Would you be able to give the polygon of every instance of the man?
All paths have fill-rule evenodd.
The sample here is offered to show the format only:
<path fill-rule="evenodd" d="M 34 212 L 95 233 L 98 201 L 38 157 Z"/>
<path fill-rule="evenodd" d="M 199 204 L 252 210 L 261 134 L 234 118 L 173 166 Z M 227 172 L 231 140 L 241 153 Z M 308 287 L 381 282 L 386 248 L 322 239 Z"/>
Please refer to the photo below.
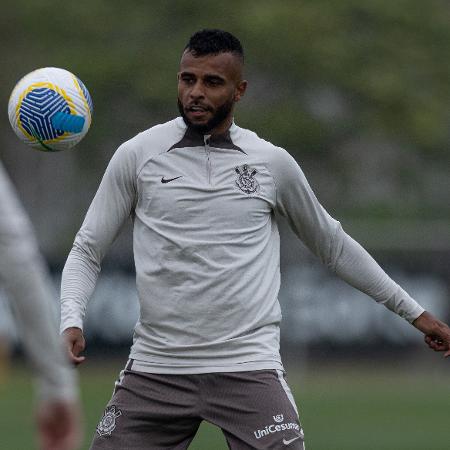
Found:
<path fill-rule="evenodd" d="M 134 219 L 134 252 L 140 312 L 129 360 L 116 385 L 115 392 L 99 424 L 91 449 L 186 449 L 203 419 L 221 427 L 231 449 L 304 448 L 304 437 L 293 398 L 286 383 L 279 353 L 280 308 L 277 298 L 280 282 L 279 259 L 279 238 L 274 210 L 285 216 L 300 239 L 329 267 L 345 280 L 406 319 L 424 332 L 430 348 L 450 354 L 450 328 L 434 318 L 388 277 L 368 254 L 343 231 L 339 223 L 330 217 L 317 201 L 298 165 L 287 152 L 259 138 L 255 133 L 238 127 L 233 121 L 233 108 L 245 93 L 247 82 L 242 78 L 243 52 L 239 41 L 229 33 L 218 30 L 203 30 L 192 36 L 182 55 L 178 77 L 178 104 L 181 117 L 143 132 L 120 147 L 112 158 L 67 260 L 62 279 L 62 325 L 74 363 L 82 362 L 81 352 L 85 345 L 82 329 L 87 302 L 94 288 L 103 256 L 128 217 Z"/>
<path fill-rule="evenodd" d="M 0 202 L 2 210 L 0 216 L 0 280 L 12 296 L 12 306 L 23 341 L 25 350 L 33 365 L 37 378 L 37 422 L 40 450 L 72 450 L 78 447 L 80 436 L 79 411 L 74 371 L 69 367 L 58 330 L 58 326 L 55 305 L 50 302 L 56 297 L 44 263 L 40 255 L 31 225 L 2 166 L 0 164 Z"/>

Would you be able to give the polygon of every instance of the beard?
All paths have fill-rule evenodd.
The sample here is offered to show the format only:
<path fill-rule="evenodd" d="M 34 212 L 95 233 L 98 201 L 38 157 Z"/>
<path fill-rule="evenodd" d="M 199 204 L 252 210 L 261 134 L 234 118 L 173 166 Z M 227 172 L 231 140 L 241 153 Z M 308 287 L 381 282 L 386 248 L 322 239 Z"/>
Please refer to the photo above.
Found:
<path fill-rule="evenodd" d="M 189 119 L 185 113 L 183 105 L 178 97 L 177 102 L 179 111 L 184 121 L 188 127 L 202 134 L 206 134 L 213 129 L 224 122 L 230 115 L 232 111 L 234 104 L 233 98 L 231 98 L 218 107 L 212 117 L 204 124 L 196 124 L 189 120 Z"/>

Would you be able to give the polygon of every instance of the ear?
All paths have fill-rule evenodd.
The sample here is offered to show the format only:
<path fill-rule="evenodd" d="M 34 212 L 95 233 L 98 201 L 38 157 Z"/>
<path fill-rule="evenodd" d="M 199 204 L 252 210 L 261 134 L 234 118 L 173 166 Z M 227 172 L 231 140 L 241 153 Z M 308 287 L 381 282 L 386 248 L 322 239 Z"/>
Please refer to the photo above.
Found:
<path fill-rule="evenodd" d="M 242 97 L 244 95 L 247 88 L 248 82 L 245 80 L 241 80 L 237 85 L 235 89 L 234 100 L 236 102 L 238 102 Z"/>

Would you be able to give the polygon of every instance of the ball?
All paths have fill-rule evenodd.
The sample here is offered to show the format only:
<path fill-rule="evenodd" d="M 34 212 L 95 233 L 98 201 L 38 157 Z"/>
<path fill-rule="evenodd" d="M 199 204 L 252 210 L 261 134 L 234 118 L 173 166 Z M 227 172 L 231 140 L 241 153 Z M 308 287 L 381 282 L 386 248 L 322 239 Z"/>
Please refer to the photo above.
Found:
<path fill-rule="evenodd" d="M 59 68 L 47 67 L 35 70 L 18 81 L 11 94 L 8 105 L 9 121 L 16 135 L 25 143 L 38 150 L 52 152 L 70 149 L 80 142 L 89 130 L 91 124 L 93 111 L 93 104 L 90 94 L 82 81 L 69 71 Z"/>

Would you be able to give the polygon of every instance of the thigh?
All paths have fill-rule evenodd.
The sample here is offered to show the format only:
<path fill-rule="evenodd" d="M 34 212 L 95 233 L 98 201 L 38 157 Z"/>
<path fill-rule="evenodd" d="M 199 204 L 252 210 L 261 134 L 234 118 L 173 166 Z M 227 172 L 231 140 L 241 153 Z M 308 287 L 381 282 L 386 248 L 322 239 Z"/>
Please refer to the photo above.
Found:
<path fill-rule="evenodd" d="M 196 381 L 188 376 L 150 374 L 126 370 L 117 383 L 112 397 L 105 410 L 96 430 L 91 449 L 96 450 L 106 449 L 111 450 L 186 449 L 194 437 L 201 421 L 196 411 L 198 388 Z"/>
<path fill-rule="evenodd" d="M 207 415 L 205 419 L 213 423 L 221 428 L 231 450 L 263 449 L 279 449 L 304 450 L 304 437 L 297 410 L 293 397 L 282 372 L 274 370 L 263 370 L 259 371 L 214 374 L 208 387 Z"/>

